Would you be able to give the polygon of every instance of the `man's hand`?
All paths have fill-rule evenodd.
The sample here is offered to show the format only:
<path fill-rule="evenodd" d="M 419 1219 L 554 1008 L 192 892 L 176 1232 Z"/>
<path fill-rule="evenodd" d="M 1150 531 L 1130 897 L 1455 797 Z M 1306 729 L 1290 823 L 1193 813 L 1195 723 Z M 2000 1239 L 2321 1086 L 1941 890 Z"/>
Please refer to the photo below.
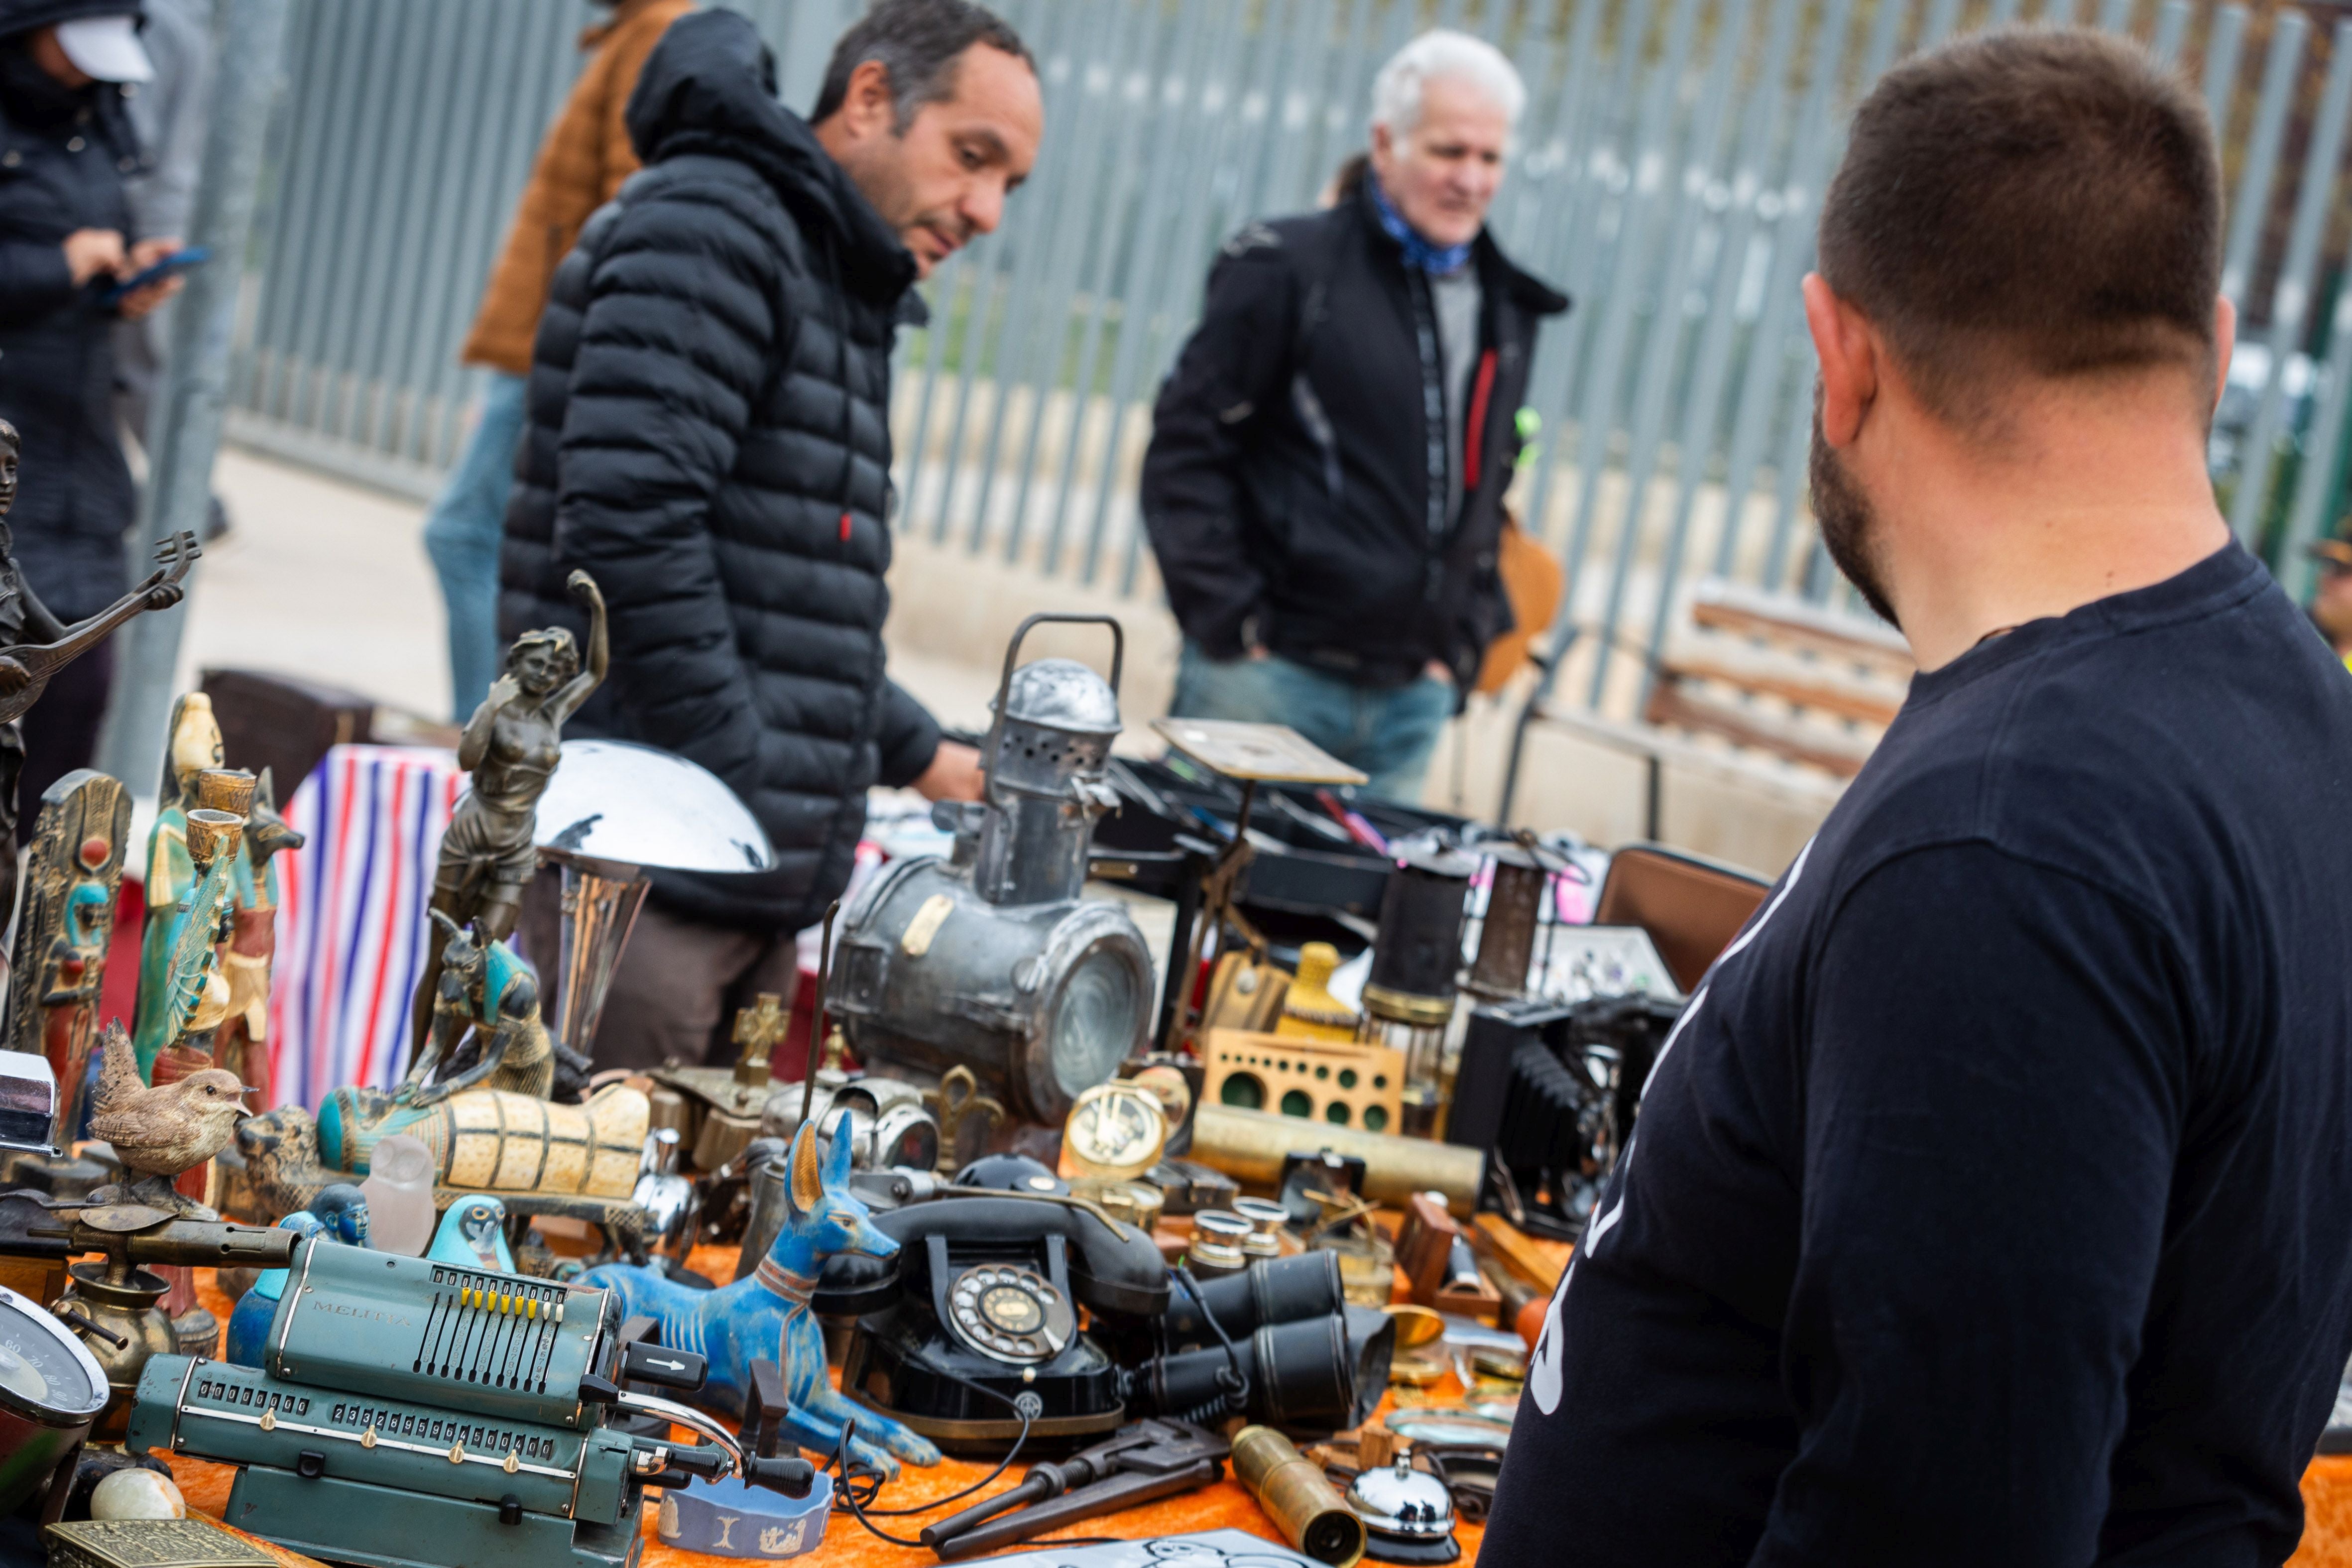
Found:
<path fill-rule="evenodd" d="M 79 288 L 100 274 L 118 276 L 124 270 L 126 258 L 121 233 L 110 229 L 79 229 L 68 235 L 61 245 L 74 286 Z"/>
<path fill-rule="evenodd" d="M 1424 673 L 1427 678 L 1437 679 L 1451 687 L 1455 684 L 1454 671 L 1442 660 L 1433 659 L 1426 664 Z"/>
<path fill-rule="evenodd" d="M 175 275 L 126 295 L 116 306 L 121 317 L 134 321 L 144 317 L 181 289 L 184 279 Z M 121 275 L 132 276 L 178 252 L 184 247 L 175 237 L 155 237 L 143 240 L 131 247 L 127 259 L 119 270 Z"/>
<path fill-rule="evenodd" d="M 912 787 L 928 800 L 981 801 L 983 779 L 979 751 L 973 747 L 944 740 L 938 745 L 931 762 L 923 773 L 914 781 Z"/>
<path fill-rule="evenodd" d="M 0 657 L 0 695 L 12 695 L 21 690 L 31 679 L 30 674 L 23 663 L 12 657 Z"/>

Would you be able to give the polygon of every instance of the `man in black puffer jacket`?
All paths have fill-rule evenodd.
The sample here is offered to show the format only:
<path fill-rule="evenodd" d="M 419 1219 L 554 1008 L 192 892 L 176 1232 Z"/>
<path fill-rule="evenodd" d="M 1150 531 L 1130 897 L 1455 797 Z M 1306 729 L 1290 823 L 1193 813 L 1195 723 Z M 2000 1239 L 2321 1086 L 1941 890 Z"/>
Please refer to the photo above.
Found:
<path fill-rule="evenodd" d="M 933 798 L 978 798 L 977 759 L 885 676 L 881 631 L 887 610 L 888 367 L 896 324 L 921 314 L 911 285 L 965 240 L 993 228 L 1039 145 L 1043 108 L 1030 57 L 1003 21 L 963 0 L 884 0 L 841 39 L 811 124 L 775 101 L 772 60 L 745 17 L 719 9 L 680 18 L 647 59 L 626 117 L 643 168 L 590 223 L 556 274 L 536 344 L 502 560 L 501 637 L 580 619 L 562 584 L 574 567 L 595 576 L 610 611 L 611 675 L 571 730 L 643 742 L 686 755 L 722 778 L 756 813 L 780 856 L 772 872 L 737 876 L 658 875 L 603 1015 L 594 1055 L 600 1067 L 700 1059 L 756 991 L 790 992 L 797 970 L 793 941 L 846 885 L 871 784 L 910 784 Z"/>
<path fill-rule="evenodd" d="M 1484 40 L 1442 27 L 1412 39 L 1376 75 L 1369 165 L 1345 178 L 1328 210 L 1248 225 L 1227 243 L 1210 274 L 1201 321 L 1161 389 L 1140 484 L 1141 510 L 1184 645 L 1171 711 L 1204 720 L 1281 721 L 1369 775 L 1371 794 L 1415 803 L 1441 730 L 1475 680 L 1486 646 L 1513 623 L 1497 569 L 1505 498 L 1521 444 L 1518 424 L 1541 320 L 1565 310 L 1568 300 L 1511 262 L 1484 226 L 1526 91 L 1509 60 Z"/>

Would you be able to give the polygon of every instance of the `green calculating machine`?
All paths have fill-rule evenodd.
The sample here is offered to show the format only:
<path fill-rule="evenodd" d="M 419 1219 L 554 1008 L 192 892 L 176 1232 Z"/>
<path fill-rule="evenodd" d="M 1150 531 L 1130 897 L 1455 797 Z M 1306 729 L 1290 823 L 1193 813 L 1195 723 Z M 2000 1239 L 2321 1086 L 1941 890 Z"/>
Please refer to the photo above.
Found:
<path fill-rule="evenodd" d="M 623 1385 L 646 1384 L 690 1393 L 702 1384 L 703 1357 L 620 1337 L 620 1305 L 609 1291 L 304 1239 L 266 1341 L 262 1370 L 172 1354 L 153 1357 L 140 1382 L 127 1445 L 241 1467 L 226 1510 L 229 1524 L 313 1557 L 383 1568 L 633 1568 L 640 1553 L 643 1489 L 736 1475 L 789 1496 L 805 1497 L 813 1473 L 805 1460 L 746 1457 L 725 1428 L 690 1407 Z M 622 1424 L 646 1415 L 700 1434 L 708 1442 L 677 1442 L 659 1423 Z"/>

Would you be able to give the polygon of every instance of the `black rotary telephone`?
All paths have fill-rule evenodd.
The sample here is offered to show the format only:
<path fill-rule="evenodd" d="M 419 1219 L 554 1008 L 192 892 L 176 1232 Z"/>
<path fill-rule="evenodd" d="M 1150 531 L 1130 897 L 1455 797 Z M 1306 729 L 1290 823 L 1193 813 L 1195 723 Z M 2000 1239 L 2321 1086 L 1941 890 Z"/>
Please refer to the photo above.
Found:
<path fill-rule="evenodd" d="M 813 1304 L 819 1314 L 858 1319 L 841 1377 L 843 1391 L 889 1414 L 951 1452 L 1001 1453 L 1018 1438 L 1033 1450 L 1076 1447 L 1114 1431 L 1125 1417 L 1122 1369 L 1078 1323 L 1081 1307 L 1100 1326 L 1145 1323 L 1169 1310 L 1171 1279 L 1151 1238 L 1083 1202 L 1052 1196 L 951 1191 L 950 1196 L 874 1215 L 870 1223 L 900 1244 L 893 1259 L 838 1254 L 826 1261 Z"/>

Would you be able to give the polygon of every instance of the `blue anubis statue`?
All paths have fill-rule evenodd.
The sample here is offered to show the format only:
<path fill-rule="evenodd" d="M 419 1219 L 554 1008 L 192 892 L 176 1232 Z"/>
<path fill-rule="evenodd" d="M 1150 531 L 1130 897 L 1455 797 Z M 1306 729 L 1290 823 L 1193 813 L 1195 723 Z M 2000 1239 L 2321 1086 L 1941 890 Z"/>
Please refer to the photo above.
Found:
<path fill-rule="evenodd" d="M 851 1458 L 895 1478 L 899 1458 L 919 1466 L 935 1465 L 940 1457 L 936 1446 L 892 1418 L 856 1404 L 831 1387 L 822 1331 L 809 1303 L 825 1258 L 842 1251 L 882 1259 L 896 1255 L 899 1244 L 870 1225 L 867 1206 L 845 1191 L 853 1142 L 845 1110 L 826 1153 L 821 1154 L 813 1124 L 803 1123 L 791 1145 L 784 1224 L 753 1274 L 717 1290 L 699 1290 L 674 1282 L 654 1268 L 615 1264 L 586 1271 L 581 1282 L 616 1289 L 627 1315 L 651 1317 L 658 1322 L 661 1344 L 706 1355 L 709 1376 L 698 1401 L 740 1418 L 751 1384 L 751 1362 L 772 1356 L 782 1370 L 790 1408 L 783 1426 L 790 1441 L 826 1457 L 838 1450 L 845 1423 L 855 1423 Z"/>

